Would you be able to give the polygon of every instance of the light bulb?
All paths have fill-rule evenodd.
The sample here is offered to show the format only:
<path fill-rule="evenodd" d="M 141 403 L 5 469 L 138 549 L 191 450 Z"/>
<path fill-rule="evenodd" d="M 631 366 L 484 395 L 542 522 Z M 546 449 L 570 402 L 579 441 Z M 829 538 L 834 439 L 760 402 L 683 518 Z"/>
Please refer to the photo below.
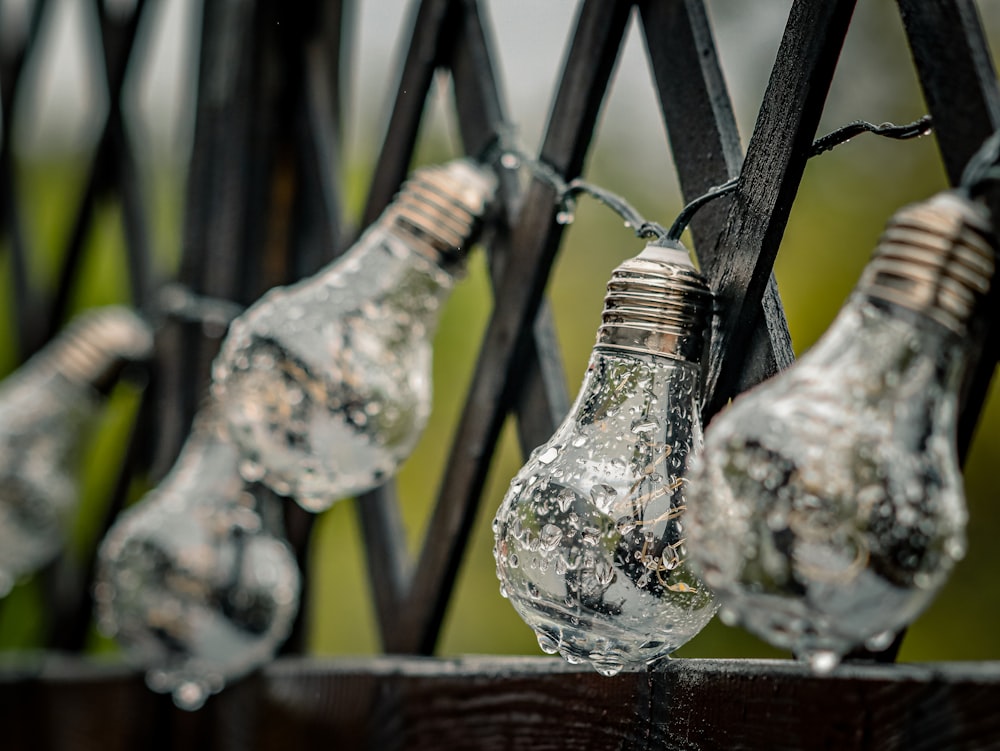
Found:
<path fill-rule="evenodd" d="M 497 180 L 491 171 L 465 159 L 415 171 L 383 215 L 342 258 L 303 282 L 270 291 L 233 323 L 213 368 L 214 391 L 220 401 L 232 437 L 244 453 L 243 472 L 248 479 L 258 479 L 280 494 L 292 496 L 309 511 L 323 511 L 337 500 L 372 489 L 393 474 L 411 452 L 427 421 L 431 397 L 431 341 L 441 309 L 463 264 L 470 243 L 493 196 Z"/>
<path fill-rule="evenodd" d="M 242 480 L 238 470 L 239 452 L 224 436 L 214 407 L 211 403 L 200 412 L 176 463 L 160 485 L 120 516 L 101 544 L 94 592 L 100 630 L 118 640 L 130 660 L 147 669 L 146 682 L 154 691 L 172 693 L 175 704 L 184 709 L 195 710 L 228 682 L 268 662 L 290 631 L 298 611 L 300 576 L 294 555 L 280 535 L 280 509 L 274 497 Z"/>
<path fill-rule="evenodd" d="M 690 454 L 701 443 L 700 362 L 711 297 L 705 282 L 693 269 L 686 250 L 649 245 L 640 255 L 621 264 L 610 279 L 601 324 L 582 387 L 568 416 L 547 443 L 535 449 L 512 483 L 494 519 L 494 554 L 502 592 L 536 634 L 540 647 L 548 653 L 560 652 L 570 663 L 586 661 L 607 676 L 626 668 L 638 668 L 667 656 L 702 629 L 718 607 L 711 593 L 693 573 L 686 560 L 686 466 Z"/>
<path fill-rule="evenodd" d="M 0 596 L 6 595 L 19 577 L 35 571 L 55 558 L 63 546 L 65 527 L 77 504 L 77 459 L 90 419 L 97 414 L 104 394 L 111 389 L 125 364 L 147 358 L 152 350 L 152 331 L 144 321 L 125 307 L 111 306 L 92 310 L 79 315 L 59 335 L 0 384 Z"/>
<path fill-rule="evenodd" d="M 738 398 L 709 425 L 704 451 L 691 473 L 691 516 L 692 558 L 723 603 L 723 617 L 808 660 L 817 672 L 830 671 L 857 644 L 882 649 L 927 606 L 964 550 L 965 505 L 955 443 L 958 389 L 970 351 L 965 327 L 990 283 L 994 267 L 991 224 L 982 208 L 952 192 L 903 209 L 892 219 L 851 297 L 826 334 L 793 366 Z"/>

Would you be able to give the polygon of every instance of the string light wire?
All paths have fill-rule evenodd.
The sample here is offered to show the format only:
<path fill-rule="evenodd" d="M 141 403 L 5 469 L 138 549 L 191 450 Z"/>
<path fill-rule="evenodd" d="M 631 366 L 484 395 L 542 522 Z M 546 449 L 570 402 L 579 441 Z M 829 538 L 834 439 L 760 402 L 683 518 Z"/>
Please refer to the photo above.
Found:
<path fill-rule="evenodd" d="M 626 226 L 632 228 L 638 237 L 671 244 L 678 241 L 697 211 L 711 201 L 734 192 L 739 184 L 739 175 L 722 184 L 711 188 L 685 205 L 669 228 L 645 218 L 623 198 L 603 188 L 578 178 L 567 182 L 548 164 L 527 156 L 517 149 L 495 146 L 504 140 L 501 135 L 494 146 L 515 158 L 506 163 L 501 159 L 503 166 L 527 166 L 531 173 L 556 189 L 558 206 L 557 221 L 564 223 L 571 221 L 576 198 L 580 194 L 589 195 L 610 208 L 625 220 Z M 916 120 L 902 125 L 890 123 L 875 124 L 861 120 L 853 121 L 815 140 L 810 149 L 808 158 L 814 157 L 840 146 L 860 134 L 868 133 L 897 140 L 909 139 L 929 134 L 933 129 L 932 119 L 928 114 Z M 1000 178 L 1000 138 L 998 136 L 989 155 L 983 156 L 975 180 L 977 185 L 987 180 Z"/>

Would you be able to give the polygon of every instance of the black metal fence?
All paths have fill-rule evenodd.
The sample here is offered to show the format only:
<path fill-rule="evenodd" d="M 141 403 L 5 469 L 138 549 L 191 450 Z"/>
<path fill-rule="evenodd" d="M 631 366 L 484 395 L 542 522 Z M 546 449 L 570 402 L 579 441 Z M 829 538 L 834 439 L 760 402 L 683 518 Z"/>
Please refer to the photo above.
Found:
<path fill-rule="evenodd" d="M 555 218 L 555 188 L 542 179 L 521 184 L 511 172 L 501 184 L 502 210 L 488 247 L 493 306 L 421 548 L 410 556 L 391 484 L 358 501 L 381 642 L 387 654 L 415 656 L 329 662 L 289 655 L 225 692 L 193 716 L 171 708 L 169 699 L 146 692 L 135 672 L 70 658 L 23 662 L 0 671 L 0 739 L 10 748 L 308 748 L 326 746 L 409 748 L 750 748 L 981 748 L 1000 743 L 995 712 L 1000 674 L 992 664 L 925 666 L 851 664 L 832 678 L 814 678 L 794 664 L 747 661 L 677 661 L 661 672 L 600 677 L 542 658 L 431 660 L 443 621 L 504 421 L 514 414 L 524 450 L 545 442 L 566 411 L 568 400 L 545 290 L 566 227 Z M 739 175 L 738 190 L 701 211 L 691 226 L 694 247 L 721 305 L 708 368 L 707 412 L 793 361 L 791 342 L 772 270 L 854 10 L 854 0 L 796 0 L 792 5 L 770 80 L 744 154 L 705 8 L 700 0 L 581 0 L 537 158 L 568 180 L 581 175 L 623 37 L 637 16 L 684 199 Z M 204 0 L 195 132 L 186 192 L 179 282 L 195 294 L 246 304 L 270 287 L 312 273 L 346 246 L 343 186 L 334 179 L 341 148 L 341 105 L 349 3 Z M 69 312 L 95 207 L 106 194 L 120 200 L 133 305 L 154 315 L 161 284 L 153 259 L 149 209 L 120 105 L 125 73 L 142 20 L 157 4 L 138 0 L 130 13 L 97 1 L 109 109 L 51 288 L 39 294 L 29 279 L 31 244 L 23 229 L 24 200 L 17 189 L 10 133 L 24 71 L 50 3 L 38 0 L 22 33 L 9 35 L 0 70 L 4 136 L 0 160 L 0 206 L 11 271 L 16 338 L 24 358 L 55 333 Z M 398 89 L 363 213 L 362 226 L 377 218 L 408 172 L 435 72 L 450 72 L 462 147 L 475 156 L 506 135 L 509 120 L 498 85 L 491 27 L 476 0 L 424 0 L 416 4 Z M 1000 124 L 1000 91 L 973 0 L 899 0 L 898 7 L 948 178 L 955 183 L 969 157 Z M 162 473 L 176 455 L 203 392 L 220 331 L 169 315 L 158 330 L 156 359 L 106 517 L 109 521 L 125 502 L 133 476 Z M 86 569 L 72 586 L 52 590 L 52 653 L 79 652 L 91 621 Z M 995 325 L 963 402 L 960 447 L 965 454 L 984 402 L 1000 346 Z M 312 518 L 288 503 L 287 529 L 305 567 Z M 301 651 L 299 631 L 287 651 Z"/>

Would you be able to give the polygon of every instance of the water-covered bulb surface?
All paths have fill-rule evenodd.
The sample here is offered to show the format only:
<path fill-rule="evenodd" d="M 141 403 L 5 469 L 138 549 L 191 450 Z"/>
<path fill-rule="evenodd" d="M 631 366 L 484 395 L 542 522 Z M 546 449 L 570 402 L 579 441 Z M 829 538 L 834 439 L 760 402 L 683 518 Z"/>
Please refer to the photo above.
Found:
<path fill-rule="evenodd" d="M 707 429 L 704 450 L 692 466 L 689 515 L 693 562 L 722 601 L 722 617 L 809 661 L 817 672 L 828 671 L 856 645 L 880 650 L 928 605 L 965 549 L 966 511 L 955 443 L 958 389 L 969 354 L 967 324 L 989 285 L 995 267 L 991 225 L 983 208 L 955 193 L 943 193 L 894 215 L 851 297 L 823 338 L 793 366 L 738 398 Z"/>
<path fill-rule="evenodd" d="M 260 481 L 312 511 L 322 511 L 339 499 L 372 489 L 392 475 L 411 452 L 425 426 L 431 404 L 431 342 L 441 310 L 497 187 L 491 170 L 464 159 L 415 171 L 383 214 L 343 256 L 312 277 L 292 285 L 271 290 L 232 324 L 213 368 L 213 386 L 232 437 L 245 456 L 242 468 L 245 478 Z"/>
<path fill-rule="evenodd" d="M 157 692 L 171 693 L 177 706 L 195 710 L 227 683 L 269 661 L 289 634 L 299 608 L 300 575 L 292 550 L 282 538 L 280 504 L 267 490 L 244 481 L 238 472 L 239 452 L 223 435 L 213 404 L 203 407 L 174 467 L 157 487 L 121 515 L 102 542 L 94 591 L 100 630 L 120 642 L 129 660 L 146 670 L 146 683 Z"/>
<path fill-rule="evenodd" d="M 125 307 L 111 306 L 83 312 L 56 338 L 0 384 L 0 597 L 5 596 L 20 576 L 31 573 L 52 560 L 63 546 L 65 525 L 77 506 L 77 458 L 89 421 L 98 411 L 104 393 L 109 390 L 126 364 L 148 358 L 153 340 L 151 328 L 134 313 Z"/>
<path fill-rule="evenodd" d="M 512 481 L 494 520 L 496 568 L 502 592 L 536 634 L 542 650 L 561 653 L 569 662 L 587 662 L 604 675 L 639 668 L 667 656 L 701 630 L 717 609 L 714 597 L 687 565 L 685 470 L 689 456 L 701 443 L 700 361 L 711 296 L 703 279 L 694 271 L 685 249 L 651 246 L 616 269 L 608 285 L 602 322 L 584 381 L 569 415 L 546 444 L 536 448 Z"/>

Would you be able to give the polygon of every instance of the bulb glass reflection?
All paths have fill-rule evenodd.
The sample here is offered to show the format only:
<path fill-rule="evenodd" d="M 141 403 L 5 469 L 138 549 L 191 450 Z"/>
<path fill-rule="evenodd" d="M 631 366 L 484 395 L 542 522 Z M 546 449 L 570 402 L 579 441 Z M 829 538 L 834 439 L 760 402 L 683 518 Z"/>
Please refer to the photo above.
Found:
<path fill-rule="evenodd" d="M 651 247 L 618 268 L 609 284 L 602 326 L 579 394 L 569 415 L 548 442 L 535 450 L 515 477 L 494 519 L 496 565 L 502 592 L 535 633 L 544 652 L 560 652 L 569 662 L 587 662 L 606 675 L 660 660 L 700 631 L 717 609 L 714 598 L 687 563 L 685 471 L 689 455 L 701 442 L 699 361 L 710 296 L 703 280 L 694 272 L 685 250 Z"/>
<path fill-rule="evenodd" d="M 100 629 L 118 640 L 132 661 L 147 669 L 147 684 L 156 691 L 172 694 L 177 706 L 195 710 L 228 682 L 268 662 L 289 634 L 298 610 L 300 575 L 293 553 L 281 536 L 280 510 L 274 498 L 246 483 L 238 474 L 239 451 L 221 435 L 219 422 L 210 407 L 201 414 L 176 463 L 160 485 L 121 515 L 101 545 L 95 591 Z"/>
<path fill-rule="evenodd" d="M 468 246 L 496 187 L 493 173 L 464 159 L 416 171 L 384 214 L 343 257 L 312 278 L 270 292 L 233 323 L 213 370 L 214 388 L 233 438 L 244 454 L 243 474 L 295 499 L 310 511 L 322 511 L 339 499 L 371 489 L 387 479 L 410 454 L 428 419 L 431 400 L 431 340 L 442 308 L 461 269 Z"/>
<path fill-rule="evenodd" d="M 853 295 L 823 338 L 792 367 L 739 398 L 710 425 L 703 454 L 691 473 L 693 559 L 723 602 L 723 617 L 810 661 L 819 673 L 834 668 L 842 655 L 859 645 L 881 650 L 928 605 L 965 549 L 965 504 L 955 445 L 958 390 L 971 345 L 965 326 L 994 269 L 989 224 L 978 207 L 952 194 L 944 194 L 896 215 Z"/>
<path fill-rule="evenodd" d="M 125 363 L 147 357 L 152 346 L 152 334 L 147 324 L 126 308 L 112 306 L 83 313 L 57 337 L 0 385 L 0 598 L 7 593 L 20 577 L 35 571 L 55 558 L 63 546 L 65 528 L 77 506 L 77 458 L 86 430 L 102 404 L 102 392 L 110 388 Z"/>

